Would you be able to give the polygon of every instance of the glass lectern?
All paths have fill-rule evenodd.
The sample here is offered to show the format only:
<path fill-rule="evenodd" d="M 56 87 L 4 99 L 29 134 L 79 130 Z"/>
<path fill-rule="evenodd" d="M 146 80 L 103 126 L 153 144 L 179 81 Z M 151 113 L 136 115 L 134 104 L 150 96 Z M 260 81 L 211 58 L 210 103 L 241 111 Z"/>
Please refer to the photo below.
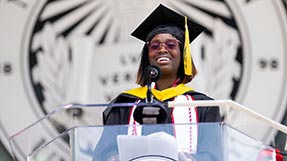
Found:
<path fill-rule="evenodd" d="M 115 125 L 105 126 L 101 125 L 93 115 L 99 108 L 103 108 L 109 106 L 116 106 L 110 104 L 72 104 L 59 107 L 41 119 L 36 121 L 30 125 L 11 136 L 10 139 L 11 148 L 15 160 L 24 161 L 99 161 L 113 160 L 130 161 L 192 161 L 277 161 L 284 158 L 274 142 L 275 135 L 280 133 L 286 137 L 287 131 L 287 127 L 269 119 L 231 100 L 218 100 L 216 101 L 197 101 L 175 102 L 168 102 L 168 107 L 179 106 L 195 106 L 199 108 L 202 106 L 216 106 L 220 107 L 222 118 L 222 122 L 190 124 L 154 124 L 132 125 Z M 38 136 L 42 133 L 44 128 L 49 128 L 50 137 L 39 139 Z M 80 110 L 90 114 L 88 118 L 79 118 L 76 113 Z M 268 130 L 270 134 L 268 137 L 261 134 L 263 130 Z M 137 130 L 137 133 L 132 135 L 128 134 L 129 129 Z M 19 149 L 18 143 L 25 145 L 26 149 Z M 131 104 L 115 104 L 118 106 L 131 106 Z"/>

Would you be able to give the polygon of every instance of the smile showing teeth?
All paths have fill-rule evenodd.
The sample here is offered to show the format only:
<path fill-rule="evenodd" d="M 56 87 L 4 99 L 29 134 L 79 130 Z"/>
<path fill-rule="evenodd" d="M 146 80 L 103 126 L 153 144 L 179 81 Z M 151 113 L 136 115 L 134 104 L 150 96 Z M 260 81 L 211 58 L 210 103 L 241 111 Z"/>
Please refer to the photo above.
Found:
<path fill-rule="evenodd" d="M 170 59 L 171 58 L 163 57 L 159 57 L 161 58 L 157 59 L 158 62 L 163 61 L 169 61 Z"/>

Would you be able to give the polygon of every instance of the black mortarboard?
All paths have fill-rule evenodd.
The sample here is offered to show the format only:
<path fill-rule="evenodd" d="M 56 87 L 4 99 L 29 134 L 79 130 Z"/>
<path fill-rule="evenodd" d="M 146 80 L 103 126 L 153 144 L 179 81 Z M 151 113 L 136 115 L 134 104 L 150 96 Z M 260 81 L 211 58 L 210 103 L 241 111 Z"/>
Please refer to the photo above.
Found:
<path fill-rule="evenodd" d="M 134 30 L 131 35 L 145 42 L 147 41 L 147 37 L 150 33 L 153 30 L 157 27 L 162 25 L 163 26 L 176 26 L 181 29 L 181 32 L 184 33 L 185 29 L 185 17 L 161 4 Z M 191 43 L 201 32 L 205 29 L 201 26 L 187 19 L 187 23 L 189 32 L 189 39 Z M 184 35 L 181 36 L 184 37 Z"/>
<path fill-rule="evenodd" d="M 154 35 L 161 33 L 169 33 L 176 37 L 184 46 L 183 56 L 184 64 L 184 73 L 188 76 L 192 76 L 193 71 L 192 66 L 192 61 L 189 44 L 205 29 L 203 27 L 187 19 L 187 17 L 183 16 L 176 12 L 168 8 L 161 4 L 139 25 L 131 35 L 145 42 L 149 41 Z"/>

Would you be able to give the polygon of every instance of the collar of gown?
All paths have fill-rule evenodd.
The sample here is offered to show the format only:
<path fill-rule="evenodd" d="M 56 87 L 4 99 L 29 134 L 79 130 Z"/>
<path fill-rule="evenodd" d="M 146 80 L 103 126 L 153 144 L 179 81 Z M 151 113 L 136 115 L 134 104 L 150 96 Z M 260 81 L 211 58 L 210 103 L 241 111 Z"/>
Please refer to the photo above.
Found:
<path fill-rule="evenodd" d="M 193 90 L 194 89 L 183 84 L 180 84 L 174 87 L 168 88 L 164 90 L 160 91 L 156 89 L 152 89 L 151 91 L 152 93 L 158 100 L 163 101 L 164 101 L 177 96 Z M 125 94 L 127 94 L 135 96 L 140 98 L 141 99 L 147 98 L 146 97 L 147 92 L 147 88 L 146 86 L 144 87 L 140 87 L 136 88 L 126 91 L 122 92 Z"/>

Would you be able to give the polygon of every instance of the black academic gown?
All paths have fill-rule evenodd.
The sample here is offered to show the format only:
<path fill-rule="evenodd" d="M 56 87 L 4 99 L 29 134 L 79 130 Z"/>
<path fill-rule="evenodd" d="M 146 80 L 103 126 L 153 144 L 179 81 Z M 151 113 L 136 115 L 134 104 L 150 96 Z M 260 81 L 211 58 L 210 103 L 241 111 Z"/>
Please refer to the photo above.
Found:
<path fill-rule="evenodd" d="M 130 113 L 132 107 L 114 107 L 110 108 L 107 108 L 103 113 L 103 121 L 104 125 L 119 125 L 128 124 L 128 121 Z M 209 107 L 201 107 L 197 109 L 198 113 L 198 121 L 201 122 L 220 122 L 221 120 L 219 110 L 219 108 Z M 124 94 L 121 94 L 112 101 L 112 103 L 134 103 L 135 101 L 141 99 L 135 96 L 123 93 Z M 204 94 L 194 91 L 189 91 L 183 94 L 192 96 L 195 100 L 212 100 L 212 99 Z M 165 123 L 170 123 L 172 122 L 171 113 L 172 112 L 172 108 L 167 108 L 168 114 L 167 122 Z M 164 101 L 165 102 L 172 101 L 173 98 L 171 98 Z"/>
<path fill-rule="evenodd" d="M 114 125 L 116 126 L 106 126 L 101 139 L 97 146 L 93 155 L 93 161 L 104 160 L 117 153 L 116 136 L 122 134 L 127 134 L 128 127 L 118 126 L 117 125 L 127 125 L 132 107 L 107 107 L 103 113 L 103 125 Z M 218 161 L 222 159 L 222 153 L 221 148 L 213 146 L 221 146 L 220 132 L 221 120 L 219 109 L 218 107 L 201 107 L 197 108 L 198 116 L 198 121 L 202 123 L 214 122 L 218 122 L 218 127 L 212 127 L 212 129 L 206 129 L 206 127 L 199 128 L 198 142 L 201 146 L 197 148 L 197 154 L 192 156 L 198 160 L 213 161 Z M 114 99 L 111 103 L 133 103 L 139 100 L 143 100 L 145 99 L 138 96 L 130 93 L 122 93 Z M 181 95 L 188 95 L 192 96 L 196 100 L 213 100 L 205 94 L 190 89 L 185 91 Z M 172 123 L 171 113 L 173 108 L 167 108 L 168 115 L 166 123 Z M 172 101 L 174 96 L 163 101 L 162 102 Z M 204 132 L 208 130 L 208 133 Z"/>

